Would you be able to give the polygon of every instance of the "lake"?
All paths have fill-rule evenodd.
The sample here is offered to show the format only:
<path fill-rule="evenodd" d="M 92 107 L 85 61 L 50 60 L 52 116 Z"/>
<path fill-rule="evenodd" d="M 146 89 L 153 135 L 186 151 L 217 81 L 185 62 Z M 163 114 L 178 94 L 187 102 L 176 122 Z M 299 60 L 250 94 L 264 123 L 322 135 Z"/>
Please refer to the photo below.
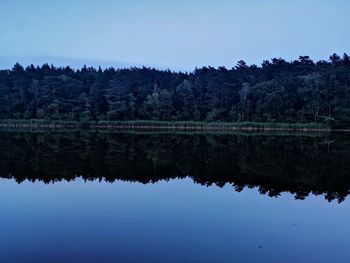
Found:
<path fill-rule="evenodd" d="M 78 130 L 74 131 L 1 131 L 0 137 L 0 262 L 203 262 L 346 262 L 350 257 L 350 209 L 348 197 L 350 188 L 350 134 L 275 134 L 235 133 L 231 134 L 197 133 L 143 133 Z"/>

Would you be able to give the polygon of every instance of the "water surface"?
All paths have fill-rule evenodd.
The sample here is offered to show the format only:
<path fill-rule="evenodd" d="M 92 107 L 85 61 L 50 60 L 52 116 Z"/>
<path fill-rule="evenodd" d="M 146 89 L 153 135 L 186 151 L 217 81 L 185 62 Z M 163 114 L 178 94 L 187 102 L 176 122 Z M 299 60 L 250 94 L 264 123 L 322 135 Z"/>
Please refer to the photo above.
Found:
<path fill-rule="evenodd" d="M 350 209 L 348 199 L 350 180 L 350 139 L 343 135 L 311 135 L 305 136 L 214 134 L 138 134 L 77 131 L 73 132 L 0 132 L 0 230 L 0 262 L 344 262 L 350 257 Z"/>

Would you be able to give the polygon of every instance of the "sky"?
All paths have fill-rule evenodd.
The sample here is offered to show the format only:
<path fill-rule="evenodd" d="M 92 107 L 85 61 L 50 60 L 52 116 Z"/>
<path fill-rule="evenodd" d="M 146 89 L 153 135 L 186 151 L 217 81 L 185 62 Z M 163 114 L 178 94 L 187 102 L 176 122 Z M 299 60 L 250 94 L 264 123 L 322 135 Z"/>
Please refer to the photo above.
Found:
<path fill-rule="evenodd" d="M 144 65 L 175 70 L 191 71 L 196 67 L 211 65 L 215 67 L 220 66 L 233 67 L 239 59 L 243 59 L 249 64 L 260 65 L 263 60 L 279 57 L 289 60 L 297 59 L 299 55 L 308 55 L 315 60 L 326 59 L 333 53 L 350 53 L 350 24 L 349 19 L 350 1 L 346 0 L 192 0 L 143 0 L 98 0 L 0 0 L 0 68 L 9 67 L 17 61 L 27 64 L 48 62 L 62 64 L 79 65 L 84 63 L 93 65 L 136 66 Z"/>

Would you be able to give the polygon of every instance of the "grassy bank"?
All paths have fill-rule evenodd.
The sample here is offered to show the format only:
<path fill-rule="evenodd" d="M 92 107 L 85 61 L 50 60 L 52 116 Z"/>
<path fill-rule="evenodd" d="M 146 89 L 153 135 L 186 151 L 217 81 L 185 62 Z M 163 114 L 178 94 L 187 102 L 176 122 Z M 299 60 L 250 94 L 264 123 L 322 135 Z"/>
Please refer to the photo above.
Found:
<path fill-rule="evenodd" d="M 4 119 L 0 121 L 0 128 L 12 128 L 19 129 L 23 128 L 40 129 L 51 129 L 74 128 L 86 128 L 109 129 L 147 130 L 170 131 L 237 131 L 306 131 L 329 131 L 332 129 L 323 124 L 307 123 L 277 123 L 245 122 L 203 122 L 181 121 L 154 121 L 148 120 L 126 121 L 100 121 L 96 122 L 92 121 L 79 122 L 71 121 L 35 119 Z"/>

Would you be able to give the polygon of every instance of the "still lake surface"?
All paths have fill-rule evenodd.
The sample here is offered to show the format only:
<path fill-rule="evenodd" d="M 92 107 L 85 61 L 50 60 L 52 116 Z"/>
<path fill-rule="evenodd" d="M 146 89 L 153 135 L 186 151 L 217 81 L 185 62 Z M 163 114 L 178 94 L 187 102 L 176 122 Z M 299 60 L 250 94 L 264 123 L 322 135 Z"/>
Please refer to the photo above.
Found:
<path fill-rule="evenodd" d="M 0 136 L 0 262 L 215 262 L 347 262 L 350 257 L 350 205 L 348 196 L 350 188 L 350 136 L 345 134 L 165 134 L 85 131 L 53 132 L 3 132 Z"/>

